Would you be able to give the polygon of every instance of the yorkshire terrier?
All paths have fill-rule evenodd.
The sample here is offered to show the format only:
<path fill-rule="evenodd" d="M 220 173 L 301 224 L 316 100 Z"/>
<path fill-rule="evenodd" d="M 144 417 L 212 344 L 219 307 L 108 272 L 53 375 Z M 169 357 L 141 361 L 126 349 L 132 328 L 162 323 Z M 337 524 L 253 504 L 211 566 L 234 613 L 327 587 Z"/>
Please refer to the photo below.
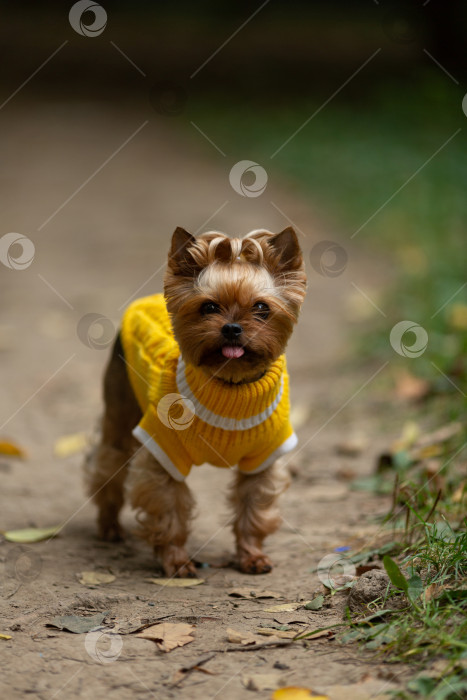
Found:
<path fill-rule="evenodd" d="M 195 567 L 185 548 L 194 502 L 185 480 L 192 466 L 207 463 L 236 471 L 229 500 L 235 512 L 232 519 L 240 571 L 251 574 L 269 573 L 273 565 L 261 549 L 265 537 L 276 530 L 280 522 L 276 499 L 288 485 L 288 478 L 278 466 L 278 458 L 295 447 L 297 441 L 289 420 L 288 378 L 284 351 L 305 296 L 306 282 L 303 259 L 294 229 L 289 227 L 277 234 L 258 229 L 242 239 L 211 231 L 196 238 L 179 227 L 174 231 L 164 282 L 164 293 L 136 300 L 126 310 L 104 377 L 105 410 L 100 443 L 86 463 L 87 488 L 98 508 L 99 535 L 107 541 L 118 541 L 123 534 L 118 520 L 126 491 L 138 518 L 139 534 L 151 544 L 167 576 L 196 576 Z"/>

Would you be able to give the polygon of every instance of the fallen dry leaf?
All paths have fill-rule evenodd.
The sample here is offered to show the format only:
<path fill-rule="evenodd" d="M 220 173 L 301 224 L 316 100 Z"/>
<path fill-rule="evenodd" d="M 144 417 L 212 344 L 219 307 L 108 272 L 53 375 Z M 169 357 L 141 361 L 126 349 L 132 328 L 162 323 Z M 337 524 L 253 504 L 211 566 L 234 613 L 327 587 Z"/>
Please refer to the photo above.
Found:
<path fill-rule="evenodd" d="M 56 441 L 54 447 L 54 456 L 61 458 L 69 456 L 73 454 L 81 452 L 86 449 L 89 443 L 85 433 L 83 432 L 60 437 Z"/>
<path fill-rule="evenodd" d="M 334 636 L 335 633 L 331 630 L 321 630 L 313 634 L 306 636 L 306 639 L 309 640 L 317 639 L 321 638 Z M 300 636 L 305 635 L 306 631 L 302 633 L 301 632 Z"/>
<path fill-rule="evenodd" d="M 435 444 L 424 447 L 420 449 L 416 449 L 411 453 L 415 457 L 420 460 L 427 460 L 438 457 L 443 454 L 443 448 L 441 444 Z"/>
<path fill-rule="evenodd" d="M 242 632 L 235 630 L 231 628 L 227 628 L 227 637 L 229 642 L 238 644 L 247 645 L 253 644 L 262 643 L 261 638 L 257 636 L 250 632 Z"/>
<path fill-rule="evenodd" d="M 13 457 L 24 458 L 26 457 L 26 452 L 20 447 L 16 444 L 9 441 L 0 441 L 0 454 Z"/>
<path fill-rule="evenodd" d="M 395 393 L 398 398 L 410 401 L 418 401 L 428 396 L 431 390 L 430 382 L 427 380 L 413 375 L 407 371 L 403 371 L 398 374 L 396 381 Z"/>
<path fill-rule="evenodd" d="M 456 330 L 463 331 L 467 329 L 467 305 L 460 303 L 456 303 L 448 307 L 448 321 L 452 328 Z"/>
<path fill-rule="evenodd" d="M 81 634 L 86 633 L 102 624 L 102 623 L 108 612 L 98 613 L 92 616 L 88 616 L 68 615 L 56 617 L 46 623 L 46 626 L 56 627 L 76 634 Z"/>
<path fill-rule="evenodd" d="M 272 606 L 268 608 L 263 609 L 264 612 L 291 612 L 296 610 L 307 605 L 310 601 L 305 601 L 297 603 L 288 603 Z"/>
<path fill-rule="evenodd" d="M 281 688 L 275 691 L 272 696 L 272 700 L 311 700 L 309 699 L 318 700 L 329 700 L 329 696 L 319 695 L 315 695 L 312 690 L 307 688 L 293 686 L 295 687 L 287 687 Z"/>
<path fill-rule="evenodd" d="M 435 583 L 432 583 L 425 589 L 424 594 L 425 601 L 429 601 L 438 598 L 447 587 L 447 586 Z"/>
<path fill-rule="evenodd" d="M 283 682 L 283 675 L 275 673 L 269 673 L 267 674 L 253 674 L 243 675 L 242 682 L 246 689 L 255 691 L 274 690 Z"/>
<path fill-rule="evenodd" d="M 0 634 L 0 639 L 7 640 L 13 639 L 11 635 L 4 634 Z"/>
<path fill-rule="evenodd" d="M 420 437 L 420 427 L 413 421 L 406 421 L 403 427 L 401 437 L 392 444 L 391 449 L 391 453 L 394 454 L 398 452 L 407 450 L 413 447 Z"/>
<path fill-rule="evenodd" d="M 252 599 L 277 598 L 281 598 L 281 595 L 267 590 L 256 590 L 249 588 L 235 588 L 228 591 L 228 596 L 241 598 Z"/>
<path fill-rule="evenodd" d="M 160 578 L 154 578 L 152 579 L 146 579 L 146 582 L 165 587 L 183 587 L 181 588 L 197 586 L 204 583 L 206 579 L 194 578 L 172 578 L 168 579 Z"/>
<path fill-rule="evenodd" d="M 165 652 L 169 652 L 178 647 L 181 647 L 195 640 L 192 634 L 194 630 L 194 626 L 184 623 L 161 623 L 147 628 L 134 636 L 154 641 L 159 649 Z"/>
<path fill-rule="evenodd" d="M 337 453 L 344 456 L 355 457 L 359 455 L 367 448 L 368 444 L 368 439 L 362 435 L 356 434 L 339 443 L 336 447 Z"/>
<path fill-rule="evenodd" d="M 7 541 L 18 543 L 33 543 L 49 539 L 58 535 L 61 529 L 61 525 L 48 528 L 26 528 L 17 530 L 3 531 L 1 533 Z"/>
<path fill-rule="evenodd" d="M 289 631 L 276 629 L 266 628 L 257 628 L 256 631 L 259 634 L 265 636 L 273 636 L 284 639 L 293 639 L 299 632 L 292 630 Z"/>
<path fill-rule="evenodd" d="M 113 582 L 116 578 L 114 575 L 107 573 L 91 571 L 84 571 L 77 575 L 79 578 L 79 582 L 83 585 L 96 585 L 107 584 Z"/>
<path fill-rule="evenodd" d="M 310 602 L 305 605 L 305 609 L 315 611 L 321 610 L 323 608 L 324 602 L 324 595 L 320 594 L 310 601 Z"/>

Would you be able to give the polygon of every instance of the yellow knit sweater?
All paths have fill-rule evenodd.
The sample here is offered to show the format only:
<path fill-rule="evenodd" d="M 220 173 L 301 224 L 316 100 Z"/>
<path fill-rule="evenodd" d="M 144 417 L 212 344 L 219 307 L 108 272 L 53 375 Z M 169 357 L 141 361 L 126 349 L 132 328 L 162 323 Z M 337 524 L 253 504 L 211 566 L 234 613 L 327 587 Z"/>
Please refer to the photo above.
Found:
<path fill-rule="evenodd" d="M 232 467 L 236 465 L 241 472 L 252 474 L 267 469 L 279 456 L 296 447 L 297 440 L 289 420 L 289 392 L 285 355 L 276 360 L 262 378 L 254 382 L 237 385 L 232 385 L 211 377 L 198 368 L 184 363 L 172 330 L 163 295 L 159 294 L 137 300 L 129 306 L 123 317 L 121 335 L 130 381 L 144 416 L 132 433 L 150 451 L 173 478 L 181 481 L 188 475 L 193 464 L 198 465 L 206 462 L 219 467 Z"/>

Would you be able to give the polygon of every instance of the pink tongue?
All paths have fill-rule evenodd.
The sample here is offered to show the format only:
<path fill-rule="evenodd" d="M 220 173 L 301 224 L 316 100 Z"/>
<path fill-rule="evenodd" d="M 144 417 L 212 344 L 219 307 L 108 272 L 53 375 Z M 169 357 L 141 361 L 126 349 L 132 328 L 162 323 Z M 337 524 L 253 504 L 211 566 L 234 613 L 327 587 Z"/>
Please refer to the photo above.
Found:
<path fill-rule="evenodd" d="M 226 346 L 222 347 L 222 353 L 224 357 L 229 358 L 239 358 L 244 355 L 244 350 L 242 347 L 238 346 Z"/>

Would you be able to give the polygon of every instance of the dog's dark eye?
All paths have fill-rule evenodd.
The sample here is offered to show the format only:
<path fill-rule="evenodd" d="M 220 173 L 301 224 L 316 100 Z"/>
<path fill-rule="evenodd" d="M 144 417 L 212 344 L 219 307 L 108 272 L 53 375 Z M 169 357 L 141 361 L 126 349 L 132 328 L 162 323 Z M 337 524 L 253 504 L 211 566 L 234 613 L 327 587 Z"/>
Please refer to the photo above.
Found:
<path fill-rule="evenodd" d="M 262 319 L 267 319 L 267 318 L 269 314 L 269 307 L 266 303 L 262 302 L 257 302 L 253 307 L 254 315 Z"/>
<path fill-rule="evenodd" d="M 201 313 L 204 315 L 208 314 L 219 313 L 220 311 L 220 306 L 213 302 L 206 302 L 202 304 L 201 309 Z"/>

